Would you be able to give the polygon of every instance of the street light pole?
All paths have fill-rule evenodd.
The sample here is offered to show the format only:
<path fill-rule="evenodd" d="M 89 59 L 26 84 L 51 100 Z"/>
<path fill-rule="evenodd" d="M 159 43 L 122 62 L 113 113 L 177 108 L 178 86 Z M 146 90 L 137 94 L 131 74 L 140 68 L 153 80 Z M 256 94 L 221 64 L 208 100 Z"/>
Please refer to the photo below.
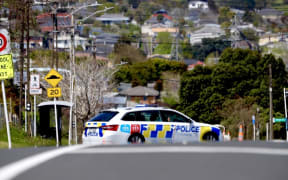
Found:
<path fill-rule="evenodd" d="M 74 89 L 75 73 L 76 73 L 75 68 L 75 31 L 74 14 L 81 9 L 94 6 L 99 6 L 103 4 L 99 4 L 98 5 L 97 0 L 94 4 L 81 6 L 81 7 L 75 10 L 70 13 L 71 17 L 71 33 L 70 58 L 70 99 L 71 104 L 70 111 L 69 116 L 70 114 L 69 123 L 69 133 L 68 144 L 71 145 L 72 133 L 72 127 L 73 109 L 74 105 L 73 101 L 74 101 L 73 97 L 74 93 Z M 108 10 L 112 9 L 114 7 L 109 7 L 108 9 L 106 6 L 104 10 L 97 11 L 88 16 L 81 20 L 83 21 L 98 13 L 105 12 Z M 77 134 L 76 135 L 77 137 Z"/>

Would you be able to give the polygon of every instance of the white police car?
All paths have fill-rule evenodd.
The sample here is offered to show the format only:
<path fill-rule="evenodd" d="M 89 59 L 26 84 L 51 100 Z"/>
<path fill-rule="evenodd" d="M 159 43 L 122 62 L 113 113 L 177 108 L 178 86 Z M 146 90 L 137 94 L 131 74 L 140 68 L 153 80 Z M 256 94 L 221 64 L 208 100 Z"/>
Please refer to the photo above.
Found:
<path fill-rule="evenodd" d="M 159 107 L 137 107 L 135 108 L 124 108 L 104 110 L 87 122 L 85 124 L 85 129 L 83 133 L 82 138 L 84 144 L 90 143 L 105 144 L 117 144 L 138 143 L 142 143 L 146 142 L 151 143 L 184 143 L 202 141 L 221 141 L 223 137 L 221 131 L 217 125 L 212 125 L 196 122 L 185 115 L 175 110 Z"/>

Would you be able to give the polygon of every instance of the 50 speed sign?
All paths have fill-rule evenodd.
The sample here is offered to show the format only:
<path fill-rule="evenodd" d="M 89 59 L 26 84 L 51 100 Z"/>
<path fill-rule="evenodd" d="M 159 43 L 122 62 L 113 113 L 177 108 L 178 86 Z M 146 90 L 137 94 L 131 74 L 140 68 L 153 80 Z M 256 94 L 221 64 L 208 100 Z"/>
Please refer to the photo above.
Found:
<path fill-rule="evenodd" d="M 5 29 L 0 29 L 0 55 L 9 54 L 10 52 L 10 39 L 8 31 Z"/>

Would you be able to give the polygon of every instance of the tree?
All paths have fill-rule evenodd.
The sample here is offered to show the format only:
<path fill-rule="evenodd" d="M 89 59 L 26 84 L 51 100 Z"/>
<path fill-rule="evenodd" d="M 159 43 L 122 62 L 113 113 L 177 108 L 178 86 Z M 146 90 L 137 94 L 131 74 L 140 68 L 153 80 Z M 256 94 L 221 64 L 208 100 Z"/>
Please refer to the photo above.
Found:
<path fill-rule="evenodd" d="M 257 32 L 252 29 L 246 29 L 242 30 L 242 32 L 244 36 L 244 38 L 250 41 L 252 41 L 256 43 L 258 43 L 259 39 L 258 35 L 257 37 Z"/>
<path fill-rule="evenodd" d="M 223 116 L 215 111 L 223 110 L 222 104 L 227 100 L 236 100 L 240 98 L 244 98 L 253 99 L 253 103 L 254 103 L 265 109 L 269 107 L 269 90 L 268 78 L 269 74 L 268 68 L 270 63 L 272 65 L 273 79 L 273 104 L 274 112 L 278 112 L 283 113 L 283 92 L 283 88 L 287 86 L 288 77 L 282 59 L 276 59 L 272 54 L 262 56 L 259 52 L 255 51 L 238 49 L 233 49 L 227 48 L 222 54 L 218 64 L 212 67 L 203 67 L 197 66 L 194 70 L 184 73 L 181 80 L 180 97 L 180 102 L 179 109 L 193 118 L 204 122 L 215 123 L 219 123 L 223 118 Z"/>
<path fill-rule="evenodd" d="M 114 83 L 111 81 L 113 74 L 118 70 L 109 68 L 107 63 L 102 61 L 97 61 L 90 59 L 82 62 L 76 66 L 75 90 L 75 94 L 77 103 L 77 107 L 76 112 L 78 120 L 83 123 L 100 111 L 104 106 L 103 101 L 103 96 L 104 92 L 110 92 L 114 87 Z"/>
<path fill-rule="evenodd" d="M 229 7 L 221 7 L 219 11 L 219 15 L 218 20 L 219 24 L 221 24 L 225 22 L 231 22 L 231 20 L 234 16 L 236 14 L 232 12 Z"/>
<path fill-rule="evenodd" d="M 170 71 L 175 73 L 179 73 L 181 74 L 186 71 L 187 67 L 184 63 L 180 62 L 161 59 L 151 59 L 147 61 L 143 62 L 138 62 L 134 64 L 131 65 L 129 64 L 121 66 L 118 72 L 116 72 L 114 77 L 116 82 L 118 83 L 123 82 L 133 82 L 138 85 L 145 85 L 149 82 L 154 81 L 161 79 L 161 74 L 164 72 L 168 72 Z"/>

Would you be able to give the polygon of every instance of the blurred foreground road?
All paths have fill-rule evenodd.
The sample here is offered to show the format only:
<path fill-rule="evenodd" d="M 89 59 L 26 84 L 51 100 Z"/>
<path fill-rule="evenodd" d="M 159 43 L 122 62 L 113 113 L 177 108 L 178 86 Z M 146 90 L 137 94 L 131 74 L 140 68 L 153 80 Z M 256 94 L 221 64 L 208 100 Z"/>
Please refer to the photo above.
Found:
<path fill-rule="evenodd" d="M 230 142 L 228 143 L 199 143 L 183 145 L 182 144 L 166 145 L 137 145 L 115 146 L 90 146 L 88 147 L 78 146 L 55 148 L 32 148 L 14 149 L 10 150 L 4 149 L 0 150 L 0 179 L 10 179 L 29 180 L 36 179 L 47 180 L 56 179 L 63 180 L 86 179 L 109 180 L 165 180 L 175 179 L 179 180 L 183 179 L 207 180 L 211 179 L 216 180 L 259 180 L 287 179 L 288 153 L 288 143 L 244 142 L 240 143 L 236 142 Z"/>

